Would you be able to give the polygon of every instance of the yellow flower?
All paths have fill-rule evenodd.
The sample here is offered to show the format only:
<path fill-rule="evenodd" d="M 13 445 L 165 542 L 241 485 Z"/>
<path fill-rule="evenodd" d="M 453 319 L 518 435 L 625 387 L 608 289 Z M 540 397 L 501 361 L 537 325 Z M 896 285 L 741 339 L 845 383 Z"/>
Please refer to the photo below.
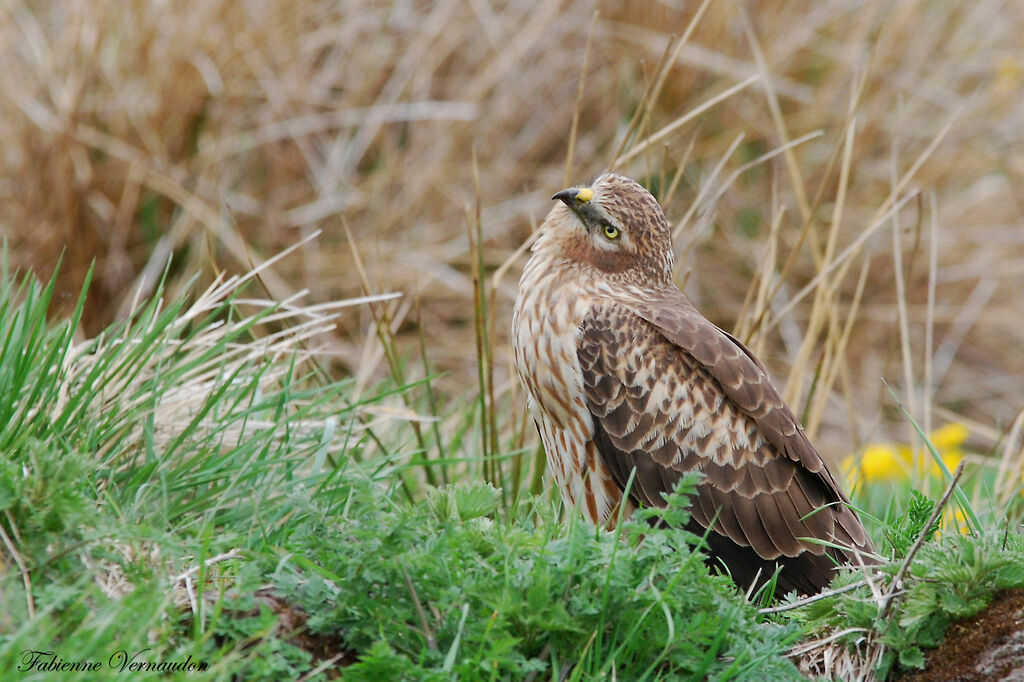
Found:
<path fill-rule="evenodd" d="M 843 466 L 844 474 L 849 478 L 861 478 L 866 482 L 873 482 L 881 480 L 895 480 L 907 478 L 909 474 L 908 461 L 898 448 L 888 444 L 872 444 L 865 449 L 858 462 L 853 454 L 844 459 Z"/>
<path fill-rule="evenodd" d="M 954 422 L 945 425 L 931 433 L 929 439 L 942 458 L 947 467 L 952 473 L 964 458 L 963 445 L 969 436 L 969 430 L 961 423 Z M 941 469 L 929 455 L 931 463 L 931 471 L 934 476 L 942 476 Z"/>
<path fill-rule="evenodd" d="M 849 455 L 842 460 L 842 470 L 849 484 L 865 483 L 908 479 L 915 468 L 912 449 L 906 445 L 887 443 L 875 443 L 867 446 L 859 457 L 854 454 Z M 945 425 L 930 434 L 929 439 L 951 471 L 957 467 L 964 456 L 963 445 L 971 433 L 963 424 L 954 422 Z M 927 452 L 923 451 L 917 456 L 925 456 L 931 463 L 929 469 L 932 475 L 942 477 L 942 471 Z"/>
<path fill-rule="evenodd" d="M 996 65 L 994 82 L 995 88 L 999 91 L 1007 93 L 1013 93 L 1018 92 L 1024 70 L 1020 62 L 1007 55 Z"/>
<path fill-rule="evenodd" d="M 929 439 L 937 450 L 941 451 L 951 448 L 957 448 L 965 443 L 970 434 L 966 426 L 961 423 L 953 422 L 945 425 L 936 430 L 931 433 Z"/>
<path fill-rule="evenodd" d="M 947 509 L 943 512 L 940 522 L 940 526 L 944 529 L 954 524 L 963 534 L 970 534 L 970 528 L 967 522 L 967 519 L 963 511 L 959 508 Z"/>

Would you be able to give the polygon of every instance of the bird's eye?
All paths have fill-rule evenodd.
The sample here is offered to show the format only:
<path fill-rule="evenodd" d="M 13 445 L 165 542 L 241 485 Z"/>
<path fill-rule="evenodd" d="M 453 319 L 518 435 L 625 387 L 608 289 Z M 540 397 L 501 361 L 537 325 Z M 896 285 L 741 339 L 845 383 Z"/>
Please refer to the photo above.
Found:
<path fill-rule="evenodd" d="M 619 238 L 621 233 L 619 229 L 609 223 L 604 226 L 604 234 L 607 238 L 611 240 L 615 240 Z"/>

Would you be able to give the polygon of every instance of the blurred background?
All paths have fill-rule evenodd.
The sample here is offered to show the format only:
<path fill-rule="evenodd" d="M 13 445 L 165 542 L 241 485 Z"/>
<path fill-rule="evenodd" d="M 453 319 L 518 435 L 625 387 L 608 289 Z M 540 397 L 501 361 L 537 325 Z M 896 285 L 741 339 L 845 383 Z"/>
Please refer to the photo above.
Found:
<path fill-rule="evenodd" d="M 70 306 L 95 262 L 82 333 L 92 335 L 129 312 L 135 295 L 149 293 L 168 266 L 169 295 L 177 295 L 193 276 L 207 284 L 218 272 L 241 273 L 320 229 L 323 234 L 274 266 L 261 283 L 278 301 L 304 289 L 311 304 L 381 291 L 404 294 L 387 309 L 351 309 L 331 336 L 315 340 L 337 376 L 352 374 L 364 388 L 386 379 L 392 372 L 374 320 L 383 319 L 409 382 L 423 376 L 421 339 L 443 412 L 474 401 L 478 385 L 474 291 L 484 292 L 493 357 L 493 403 L 519 430 L 523 408 L 507 350 L 507 329 L 526 242 L 550 207 L 550 195 L 612 166 L 652 188 L 678 232 L 679 283 L 711 321 L 750 339 L 827 456 L 838 458 L 878 439 L 909 440 L 908 429 L 880 379 L 888 382 L 924 424 L 966 424 L 973 451 L 983 454 L 1002 449 L 1024 401 L 1024 4 L 1013 0 L 826 0 L 777 2 L 440 0 L 266 0 L 258 2 L 80 0 L 53 2 L 10 1 L 0 8 L 0 228 L 12 266 L 49 277 L 60 259 L 59 295 Z M 474 288 L 474 262 L 482 263 L 483 285 Z"/>

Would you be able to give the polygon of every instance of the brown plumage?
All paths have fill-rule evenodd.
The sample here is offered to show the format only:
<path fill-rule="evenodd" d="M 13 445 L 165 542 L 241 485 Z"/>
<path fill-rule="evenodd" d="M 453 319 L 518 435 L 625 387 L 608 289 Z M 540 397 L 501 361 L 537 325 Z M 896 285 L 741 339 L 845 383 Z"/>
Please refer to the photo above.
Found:
<path fill-rule="evenodd" d="M 859 554 L 873 552 L 870 540 L 839 485 L 772 384 L 764 366 L 743 344 L 705 319 L 672 282 L 673 255 L 668 224 L 657 201 L 640 184 L 619 175 L 604 174 L 588 187 L 571 188 L 555 195 L 560 201 L 545 219 L 520 283 L 512 330 L 516 364 L 548 456 L 549 467 L 567 503 L 579 507 L 594 524 L 613 525 L 631 471 L 637 470 L 626 504 L 629 512 L 639 506 L 664 506 L 664 496 L 687 470 L 705 473 L 691 508 L 691 529 L 702 535 L 708 527 L 708 553 L 724 565 L 741 588 L 765 581 L 781 565 L 777 592 L 816 593 L 829 583 L 838 564 L 871 561 Z M 850 549 L 833 549 L 807 539 L 821 540 Z"/>

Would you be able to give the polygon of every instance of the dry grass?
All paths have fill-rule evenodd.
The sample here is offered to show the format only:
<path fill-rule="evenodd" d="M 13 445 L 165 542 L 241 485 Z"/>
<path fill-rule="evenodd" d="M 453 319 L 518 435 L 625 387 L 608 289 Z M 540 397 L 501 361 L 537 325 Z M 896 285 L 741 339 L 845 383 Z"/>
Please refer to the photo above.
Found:
<path fill-rule="evenodd" d="M 98 275 L 87 310 L 89 331 L 126 311 L 140 282 L 150 286 L 174 253 L 173 277 L 222 269 L 238 273 L 320 227 L 326 234 L 263 276 L 271 295 L 281 300 L 306 287 L 317 301 L 359 295 L 365 286 L 342 225 L 351 228 L 370 289 L 408 294 L 386 310 L 348 315 L 336 333 L 320 338 L 364 383 L 389 372 L 374 319 L 389 323 L 400 355 L 415 356 L 421 328 L 433 368 L 448 371 L 438 386 L 451 397 L 476 384 L 472 230 L 478 201 L 485 268 L 493 288 L 494 391 L 499 401 L 516 389 L 508 370 L 505 333 L 522 254 L 510 261 L 567 177 L 583 180 L 610 165 L 635 112 L 643 107 L 620 170 L 657 186 L 671 220 L 679 224 L 680 282 L 710 318 L 751 338 L 791 399 L 804 410 L 824 452 L 837 456 L 901 426 L 878 378 L 900 387 L 925 425 L 951 412 L 975 422 L 976 448 L 993 449 L 1024 403 L 1024 193 L 1024 47 L 1024 5 L 1014 0 L 709 3 L 685 45 L 671 42 L 694 18 L 696 3 L 471 1 L 189 3 L 15 2 L 0 8 L 0 226 L 15 263 L 48 275 L 64 250 L 63 288 L 74 293 L 90 260 L 97 259 Z M 685 115 L 754 75 L 759 78 L 688 121 Z M 746 164 L 783 147 L 787 150 L 744 170 Z"/>

